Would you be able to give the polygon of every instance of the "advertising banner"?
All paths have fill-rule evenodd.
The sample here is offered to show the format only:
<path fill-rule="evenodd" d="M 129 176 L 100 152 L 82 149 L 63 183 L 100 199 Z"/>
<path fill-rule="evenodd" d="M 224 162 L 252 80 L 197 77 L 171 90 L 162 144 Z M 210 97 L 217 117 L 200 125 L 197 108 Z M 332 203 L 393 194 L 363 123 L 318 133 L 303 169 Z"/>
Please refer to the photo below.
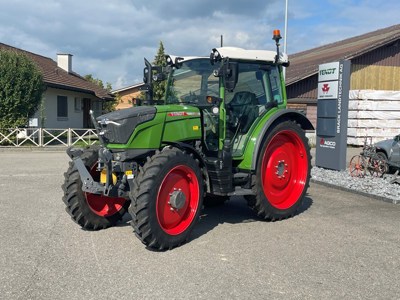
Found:
<path fill-rule="evenodd" d="M 319 82 L 318 85 L 318 99 L 337 99 L 338 97 L 338 81 L 330 81 L 328 82 Z"/>
<path fill-rule="evenodd" d="M 319 66 L 317 111 L 316 166 L 337 170 L 346 170 L 347 137 L 348 105 L 349 101 L 350 77 L 350 61 L 343 60 L 341 61 L 323 64 Z"/>

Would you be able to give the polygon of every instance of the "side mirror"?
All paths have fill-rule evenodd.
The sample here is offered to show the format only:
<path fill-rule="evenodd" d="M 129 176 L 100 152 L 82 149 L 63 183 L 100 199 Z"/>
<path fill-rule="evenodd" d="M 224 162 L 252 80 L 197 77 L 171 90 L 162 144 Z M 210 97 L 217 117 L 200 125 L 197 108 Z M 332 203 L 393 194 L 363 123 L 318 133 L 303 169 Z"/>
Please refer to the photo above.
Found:
<path fill-rule="evenodd" d="M 139 89 L 144 92 L 145 92 L 146 98 L 147 100 L 152 99 L 153 95 L 153 92 L 151 84 L 152 78 L 152 66 L 150 62 L 145 58 L 144 59 L 145 63 L 145 67 L 143 71 L 143 78 L 144 86 L 143 86 Z"/>
<path fill-rule="evenodd" d="M 152 66 L 150 62 L 145 58 L 144 57 L 145 64 L 145 68 L 143 70 L 143 82 L 146 84 L 150 84 L 152 79 Z"/>

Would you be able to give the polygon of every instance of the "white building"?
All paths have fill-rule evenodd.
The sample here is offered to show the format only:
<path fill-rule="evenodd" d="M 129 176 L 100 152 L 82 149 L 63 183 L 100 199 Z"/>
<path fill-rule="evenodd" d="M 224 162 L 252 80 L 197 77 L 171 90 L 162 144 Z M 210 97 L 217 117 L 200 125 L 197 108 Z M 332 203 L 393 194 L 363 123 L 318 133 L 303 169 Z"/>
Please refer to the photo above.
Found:
<path fill-rule="evenodd" d="M 101 114 L 103 102 L 113 100 L 113 95 L 74 72 L 72 68 L 72 54 L 57 54 L 57 62 L 49 58 L 7 45 L 0 43 L 0 49 L 21 52 L 25 54 L 33 60 L 38 66 L 42 72 L 46 89 L 43 95 L 44 103 L 32 119 L 30 126 L 37 127 L 43 127 L 52 129 L 61 128 L 88 128 L 92 127 L 89 112 L 92 108 L 96 115 Z"/>

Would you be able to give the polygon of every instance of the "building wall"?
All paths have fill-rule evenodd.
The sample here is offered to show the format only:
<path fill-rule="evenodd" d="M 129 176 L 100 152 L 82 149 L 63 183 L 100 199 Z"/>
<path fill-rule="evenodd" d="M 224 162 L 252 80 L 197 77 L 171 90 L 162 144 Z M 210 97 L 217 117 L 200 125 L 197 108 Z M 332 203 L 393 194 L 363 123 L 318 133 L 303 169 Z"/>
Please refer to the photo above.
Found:
<path fill-rule="evenodd" d="M 287 91 L 287 98 L 290 99 L 294 98 L 299 99 L 312 99 L 316 100 L 317 98 L 317 94 L 318 78 L 317 74 L 315 74 L 298 82 L 291 84 L 286 87 Z"/>
<path fill-rule="evenodd" d="M 83 106 L 83 99 L 85 98 L 90 99 L 90 108 L 94 111 L 95 115 L 100 115 L 102 112 L 102 101 L 93 95 L 53 88 L 47 88 L 43 96 L 44 100 L 44 105 L 42 110 L 39 108 L 34 117 L 38 119 L 38 126 L 52 129 L 63 128 L 83 128 L 84 113 Z M 57 96 L 66 96 L 68 103 L 68 116 L 65 118 L 57 118 Z"/>
<path fill-rule="evenodd" d="M 352 60 L 351 90 L 361 89 L 384 90 L 400 90 L 400 48 L 399 41 L 390 45 L 381 47 L 358 57 Z"/>
<path fill-rule="evenodd" d="M 141 91 L 139 91 L 139 87 L 134 88 L 123 91 L 117 93 L 122 98 L 116 107 L 117 111 L 118 110 L 127 108 L 132 107 L 133 103 L 133 98 L 138 98 L 141 93 Z"/>
<path fill-rule="evenodd" d="M 364 89 L 379 90 L 400 90 L 400 67 L 391 66 L 363 65 L 358 65 L 352 65 L 351 89 L 358 90 Z"/>
<path fill-rule="evenodd" d="M 306 106 L 308 107 L 307 108 L 306 115 L 307 117 L 310 121 L 314 127 L 315 128 L 316 128 L 317 118 L 317 105 L 315 104 L 310 104 Z"/>

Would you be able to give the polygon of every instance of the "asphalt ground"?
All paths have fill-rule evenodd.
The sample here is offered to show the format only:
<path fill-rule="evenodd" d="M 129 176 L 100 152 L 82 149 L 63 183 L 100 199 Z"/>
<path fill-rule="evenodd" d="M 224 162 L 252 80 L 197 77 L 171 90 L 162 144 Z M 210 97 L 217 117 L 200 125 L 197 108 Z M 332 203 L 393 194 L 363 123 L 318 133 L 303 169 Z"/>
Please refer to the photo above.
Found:
<path fill-rule="evenodd" d="M 400 299 L 400 206 L 312 183 L 300 213 L 293 218 L 278 222 L 262 222 L 247 207 L 243 198 L 237 197 L 220 207 L 205 209 L 188 243 L 171 251 L 161 252 L 150 251 L 133 235 L 128 216 L 116 227 L 96 232 L 84 231 L 72 221 L 64 209 L 61 187 L 69 159 L 64 152 L 42 151 L 0 151 L 0 299 L 235 299 Z"/>

